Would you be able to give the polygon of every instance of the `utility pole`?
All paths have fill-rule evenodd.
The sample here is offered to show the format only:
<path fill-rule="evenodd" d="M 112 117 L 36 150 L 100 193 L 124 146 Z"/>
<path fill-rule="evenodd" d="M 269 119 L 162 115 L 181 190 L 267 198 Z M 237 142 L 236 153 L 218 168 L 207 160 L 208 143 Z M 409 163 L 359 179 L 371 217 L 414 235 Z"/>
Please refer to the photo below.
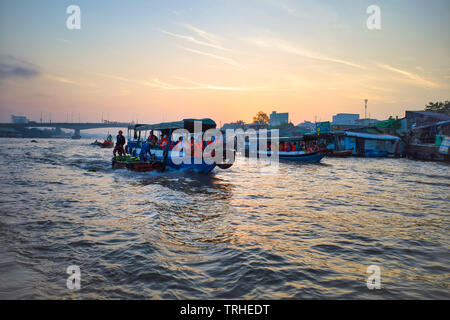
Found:
<path fill-rule="evenodd" d="M 365 119 L 367 119 L 367 109 L 368 99 L 365 99 Z"/>

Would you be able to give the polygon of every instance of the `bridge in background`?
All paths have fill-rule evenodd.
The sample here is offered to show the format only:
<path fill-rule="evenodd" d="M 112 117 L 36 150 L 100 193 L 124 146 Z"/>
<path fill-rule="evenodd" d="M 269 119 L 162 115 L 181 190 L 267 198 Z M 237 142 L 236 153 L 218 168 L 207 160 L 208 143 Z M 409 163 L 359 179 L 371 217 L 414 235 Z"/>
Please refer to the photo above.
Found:
<path fill-rule="evenodd" d="M 80 131 L 83 130 L 102 128 L 124 128 L 128 127 L 131 123 L 114 122 L 92 123 L 80 123 L 58 122 L 51 122 L 47 123 L 30 121 L 26 123 L 0 123 L 0 128 L 20 129 L 29 128 L 49 128 L 70 129 L 74 130 L 73 138 L 80 138 Z"/>

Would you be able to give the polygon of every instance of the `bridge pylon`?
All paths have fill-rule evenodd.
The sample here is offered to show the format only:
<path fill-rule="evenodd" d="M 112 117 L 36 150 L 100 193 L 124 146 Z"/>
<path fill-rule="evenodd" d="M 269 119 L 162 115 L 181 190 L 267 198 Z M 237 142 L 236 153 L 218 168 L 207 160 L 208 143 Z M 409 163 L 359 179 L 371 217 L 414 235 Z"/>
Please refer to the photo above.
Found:
<path fill-rule="evenodd" d="M 76 128 L 78 129 L 74 129 L 74 136 L 73 134 L 72 139 L 81 139 L 80 129 Z"/>

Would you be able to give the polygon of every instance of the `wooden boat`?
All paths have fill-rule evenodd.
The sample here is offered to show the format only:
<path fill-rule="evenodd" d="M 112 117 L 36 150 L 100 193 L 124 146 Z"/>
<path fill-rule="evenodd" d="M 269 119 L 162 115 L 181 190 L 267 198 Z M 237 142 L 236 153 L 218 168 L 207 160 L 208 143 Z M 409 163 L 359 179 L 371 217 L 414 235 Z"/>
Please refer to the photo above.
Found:
<path fill-rule="evenodd" d="M 351 156 L 352 154 L 352 150 L 350 149 L 346 150 L 342 150 L 340 151 L 334 150 L 330 150 L 330 152 L 326 154 L 326 156 L 333 157 L 344 157 Z"/>
<path fill-rule="evenodd" d="M 112 165 L 113 169 L 126 169 L 137 172 L 147 172 L 152 171 L 163 172 L 165 169 L 165 164 L 161 161 L 154 161 L 146 162 L 134 159 L 130 157 L 117 157 L 116 159 L 112 158 Z"/>
<path fill-rule="evenodd" d="M 112 137 L 109 133 L 106 138 L 105 138 L 103 142 L 101 142 L 96 140 L 90 145 L 98 146 L 102 148 L 113 148 L 114 146 L 114 144 L 112 140 Z"/>
<path fill-rule="evenodd" d="M 440 147 L 433 144 L 417 143 L 412 143 L 407 146 L 406 151 L 406 156 L 410 159 L 420 160 L 433 161 L 439 161 L 450 162 L 450 154 L 440 153 Z"/>
<path fill-rule="evenodd" d="M 107 141 L 106 139 L 104 142 L 99 144 L 100 147 L 105 148 L 112 148 L 114 147 L 114 143 L 111 141 Z"/>

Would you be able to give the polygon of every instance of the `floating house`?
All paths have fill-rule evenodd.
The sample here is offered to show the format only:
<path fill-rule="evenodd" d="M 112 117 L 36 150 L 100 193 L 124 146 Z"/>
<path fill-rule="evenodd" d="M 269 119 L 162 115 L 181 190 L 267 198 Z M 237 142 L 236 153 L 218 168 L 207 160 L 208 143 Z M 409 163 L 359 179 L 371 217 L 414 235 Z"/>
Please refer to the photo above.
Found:
<path fill-rule="evenodd" d="M 357 156 L 372 157 L 398 157 L 402 155 L 404 151 L 404 144 L 400 138 L 395 136 L 383 134 L 375 134 L 360 132 L 352 132 L 348 131 L 341 134 L 335 134 L 335 150 L 351 150 L 353 155 Z"/>
<path fill-rule="evenodd" d="M 450 138 L 450 120 L 444 120 L 436 123 L 414 127 L 408 136 L 408 144 L 406 150 L 406 154 L 409 158 L 421 160 L 446 161 L 450 161 L 448 149 L 448 145 Z"/>

